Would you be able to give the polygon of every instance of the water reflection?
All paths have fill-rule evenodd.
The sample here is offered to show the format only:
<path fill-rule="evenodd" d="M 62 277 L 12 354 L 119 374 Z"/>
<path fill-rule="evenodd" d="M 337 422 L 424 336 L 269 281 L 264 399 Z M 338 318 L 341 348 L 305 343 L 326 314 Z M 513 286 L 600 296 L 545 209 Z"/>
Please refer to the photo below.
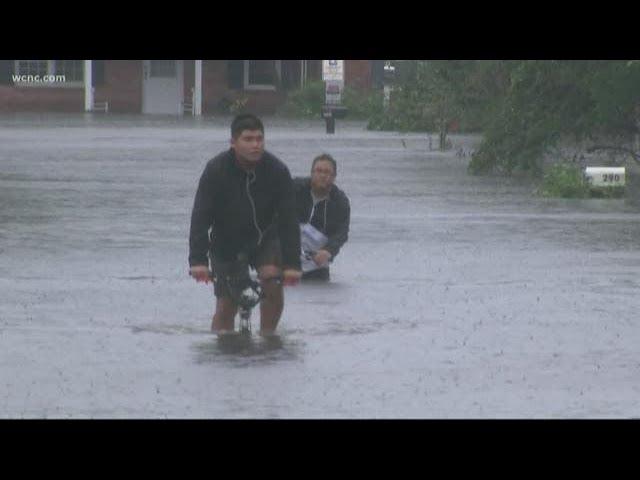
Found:
<path fill-rule="evenodd" d="M 200 364 L 207 363 L 216 363 L 223 362 L 228 365 L 243 367 L 282 361 L 292 361 L 301 358 L 301 346 L 298 342 L 280 335 L 274 335 L 266 337 L 236 333 L 219 336 L 212 335 L 209 340 L 197 342 L 191 346 L 195 354 L 195 361 Z"/>

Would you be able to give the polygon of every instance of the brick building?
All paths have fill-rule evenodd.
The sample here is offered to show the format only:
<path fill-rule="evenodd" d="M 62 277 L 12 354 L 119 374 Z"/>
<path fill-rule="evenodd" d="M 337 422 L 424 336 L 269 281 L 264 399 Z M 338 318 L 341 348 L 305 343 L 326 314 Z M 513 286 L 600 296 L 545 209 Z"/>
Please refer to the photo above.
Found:
<path fill-rule="evenodd" d="M 301 87 L 310 81 L 321 80 L 322 60 L 0 60 L 0 112 L 34 111 L 39 112 L 75 112 L 105 110 L 112 112 L 153 114 L 194 115 L 206 114 L 211 115 L 227 110 L 235 102 L 257 113 L 273 113 L 285 99 L 288 92 Z M 345 87 L 368 89 L 374 86 L 377 61 L 365 60 L 345 60 Z"/>

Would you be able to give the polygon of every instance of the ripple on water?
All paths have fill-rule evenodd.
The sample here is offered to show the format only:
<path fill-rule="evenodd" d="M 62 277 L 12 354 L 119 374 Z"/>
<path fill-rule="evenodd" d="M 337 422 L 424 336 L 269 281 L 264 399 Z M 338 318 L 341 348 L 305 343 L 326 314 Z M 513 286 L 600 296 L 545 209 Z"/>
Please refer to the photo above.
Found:
<path fill-rule="evenodd" d="M 192 349 L 195 354 L 195 361 L 199 364 L 206 364 L 217 363 L 239 368 L 285 361 L 293 361 L 301 358 L 303 345 L 293 339 L 279 335 L 275 335 L 267 337 L 261 337 L 256 335 L 229 334 L 221 336 L 213 337 L 207 342 L 197 342 L 192 345 Z"/>

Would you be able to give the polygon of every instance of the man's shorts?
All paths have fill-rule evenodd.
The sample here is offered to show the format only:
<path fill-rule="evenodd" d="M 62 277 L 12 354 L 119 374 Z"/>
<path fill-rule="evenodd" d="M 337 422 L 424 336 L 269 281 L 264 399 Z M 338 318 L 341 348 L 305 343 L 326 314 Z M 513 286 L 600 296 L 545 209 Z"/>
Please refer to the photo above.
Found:
<path fill-rule="evenodd" d="M 248 260 L 250 266 L 257 270 L 262 266 L 267 265 L 273 265 L 281 268 L 282 264 L 282 254 L 280 241 L 275 228 L 270 228 L 266 232 L 259 247 L 249 254 Z M 231 296 L 226 279 L 225 281 L 226 276 L 234 274 L 234 267 L 237 267 L 237 262 L 223 260 L 212 251 L 210 255 L 213 271 L 216 278 L 214 285 L 214 292 L 216 297 L 221 297 L 230 298 Z"/>

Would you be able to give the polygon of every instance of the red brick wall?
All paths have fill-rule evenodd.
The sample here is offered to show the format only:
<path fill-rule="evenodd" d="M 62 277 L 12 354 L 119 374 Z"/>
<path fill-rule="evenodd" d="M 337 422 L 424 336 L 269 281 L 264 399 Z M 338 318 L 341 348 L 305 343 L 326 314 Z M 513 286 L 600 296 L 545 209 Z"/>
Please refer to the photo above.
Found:
<path fill-rule="evenodd" d="M 226 61 L 216 60 L 203 60 L 202 73 L 202 80 L 203 114 L 210 114 L 216 111 L 217 104 L 222 98 L 227 88 L 227 74 Z"/>
<path fill-rule="evenodd" d="M 371 88 L 371 61 L 367 60 L 345 60 L 345 86 L 346 86 L 358 89 L 367 89 Z"/>
<path fill-rule="evenodd" d="M 84 107 L 84 88 L 77 88 L 33 87 L 0 86 L 0 111 L 7 112 L 18 112 L 22 111 L 43 112 L 70 112 L 83 111 Z"/>
<path fill-rule="evenodd" d="M 307 60 L 307 81 L 311 82 L 316 81 L 322 81 L 322 60 Z"/>
<path fill-rule="evenodd" d="M 109 112 L 132 113 L 142 113 L 142 60 L 105 60 L 104 85 L 95 87 L 95 96 L 94 100 L 98 102 L 105 101 L 109 102 Z"/>

